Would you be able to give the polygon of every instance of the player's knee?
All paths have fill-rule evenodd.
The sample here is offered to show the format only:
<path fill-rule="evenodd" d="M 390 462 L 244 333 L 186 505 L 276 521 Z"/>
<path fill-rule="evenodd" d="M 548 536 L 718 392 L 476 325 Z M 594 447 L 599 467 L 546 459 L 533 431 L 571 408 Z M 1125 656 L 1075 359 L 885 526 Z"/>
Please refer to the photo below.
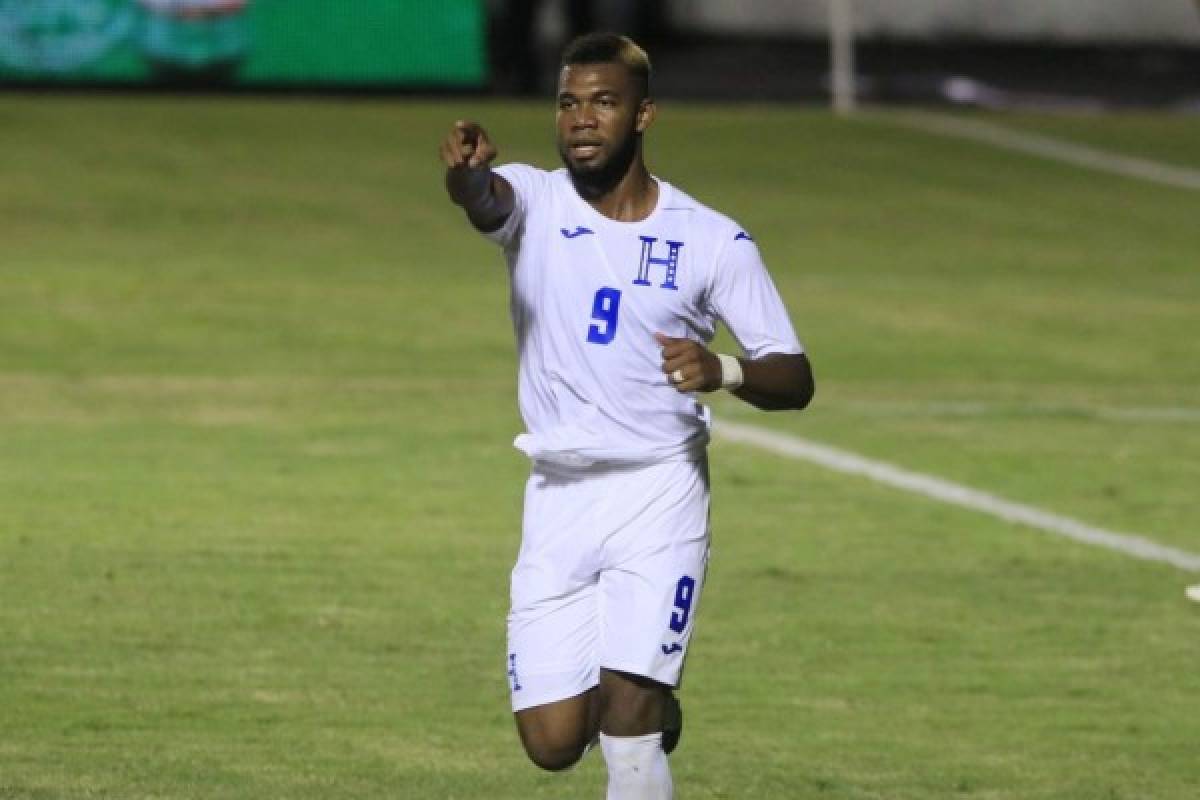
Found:
<path fill-rule="evenodd" d="M 549 771 L 559 771 L 567 769 L 577 763 L 582 757 L 586 749 L 586 743 L 579 743 L 575 741 L 531 740 L 523 740 L 524 748 L 530 760 L 539 768 Z"/>
<path fill-rule="evenodd" d="M 637 736 L 661 730 L 662 711 L 667 688 L 651 679 L 639 676 L 606 671 L 601 681 L 600 708 L 601 730 L 611 735 L 624 736 Z"/>
<path fill-rule="evenodd" d="M 581 708 L 561 704 L 518 713 L 516 720 L 519 735 L 523 746 L 530 760 L 540 768 L 550 771 L 558 771 L 570 767 L 580 759 L 586 750 L 588 735 L 585 716 L 580 715 Z"/>

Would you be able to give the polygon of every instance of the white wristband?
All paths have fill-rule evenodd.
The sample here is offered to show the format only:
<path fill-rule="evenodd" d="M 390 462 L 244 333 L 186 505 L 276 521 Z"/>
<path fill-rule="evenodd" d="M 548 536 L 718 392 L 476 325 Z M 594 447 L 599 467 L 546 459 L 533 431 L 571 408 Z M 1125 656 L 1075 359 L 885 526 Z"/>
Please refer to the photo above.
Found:
<path fill-rule="evenodd" d="M 744 382 L 744 375 L 742 367 L 738 359 L 733 356 L 725 354 L 716 354 L 721 366 L 721 382 L 722 388 L 732 391 L 740 387 Z"/>

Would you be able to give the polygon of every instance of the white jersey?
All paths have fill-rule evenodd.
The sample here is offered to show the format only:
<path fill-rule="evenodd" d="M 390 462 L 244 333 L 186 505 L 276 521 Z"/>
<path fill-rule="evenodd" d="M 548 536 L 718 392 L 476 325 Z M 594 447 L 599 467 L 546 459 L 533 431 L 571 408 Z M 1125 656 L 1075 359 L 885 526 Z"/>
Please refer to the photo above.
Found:
<path fill-rule="evenodd" d="M 709 411 L 692 395 L 678 392 L 668 383 L 655 333 L 707 343 L 713 338 L 718 319 L 727 326 L 748 357 L 804 352 L 753 240 L 737 224 L 659 179 L 658 205 L 640 222 L 621 222 L 603 216 L 578 195 L 565 169 L 548 172 L 525 165 L 511 164 L 495 169 L 515 190 L 515 210 L 501 228 L 485 236 L 503 246 L 511 276 L 511 313 L 517 341 L 519 407 L 527 430 L 514 444 L 534 460 L 579 466 L 600 463 L 643 464 L 699 455 L 709 440 Z"/>

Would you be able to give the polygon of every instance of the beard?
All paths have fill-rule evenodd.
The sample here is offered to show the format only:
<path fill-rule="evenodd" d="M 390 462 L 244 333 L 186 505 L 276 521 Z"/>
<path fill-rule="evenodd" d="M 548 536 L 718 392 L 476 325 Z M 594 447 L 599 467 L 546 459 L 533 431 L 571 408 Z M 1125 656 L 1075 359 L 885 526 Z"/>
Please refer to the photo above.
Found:
<path fill-rule="evenodd" d="M 561 138 L 558 143 L 559 154 L 577 190 L 586 197 L 599 197 L 611 191 L 628 172 L 638 153 L 641 135 L 632 129 L 619 142 L 608 158 L 598 163 L 580 164 L 573 163 L 569 157 L 569 147 Z"/>

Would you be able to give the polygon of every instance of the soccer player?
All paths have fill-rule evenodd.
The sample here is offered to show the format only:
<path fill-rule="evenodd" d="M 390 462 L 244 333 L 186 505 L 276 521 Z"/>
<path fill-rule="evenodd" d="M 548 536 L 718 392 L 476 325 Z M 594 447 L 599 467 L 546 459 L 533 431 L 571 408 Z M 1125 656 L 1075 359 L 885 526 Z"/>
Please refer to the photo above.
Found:
<path fill-rule="evenodd" d="M 571 42 L 562 57 L 557 96 L 557 144 L 564 168 L 549 173 L 520 163 L 490 168 L 498 149 L 480 124 L 459 120 L 441 142 L 448 194 L 480 232 L 503 248 L 511 281 L 511 312 L 519 353 L 518 399 L 526 430 L 514 442 L 533 462 L 525 494 L 522 543 L 512 575 L 506 666 L 519 736 L 530 759 L 541 768 L 558 771 L 575 763 L 598 736 L 608 770 L 608 800 L 658 800 L 673 796 L 667 756 L 679 738 L 682 720 L 672 689 L 678 686 L 706 573 L 709 548 L 707 447 L 710 415 L 697 394 L 725 389 L 760 409 L 801 409 L 810 402 L 814 388 L 810 365 L 751 236 L 736 224 L 649 172 L 643 160 L 643 137 L 655 119 L 648 57 L 630 38 L 593 33 Z M 745 353 L 741 358 L 708 350 L 718 319 L 728 327 Z"/>

